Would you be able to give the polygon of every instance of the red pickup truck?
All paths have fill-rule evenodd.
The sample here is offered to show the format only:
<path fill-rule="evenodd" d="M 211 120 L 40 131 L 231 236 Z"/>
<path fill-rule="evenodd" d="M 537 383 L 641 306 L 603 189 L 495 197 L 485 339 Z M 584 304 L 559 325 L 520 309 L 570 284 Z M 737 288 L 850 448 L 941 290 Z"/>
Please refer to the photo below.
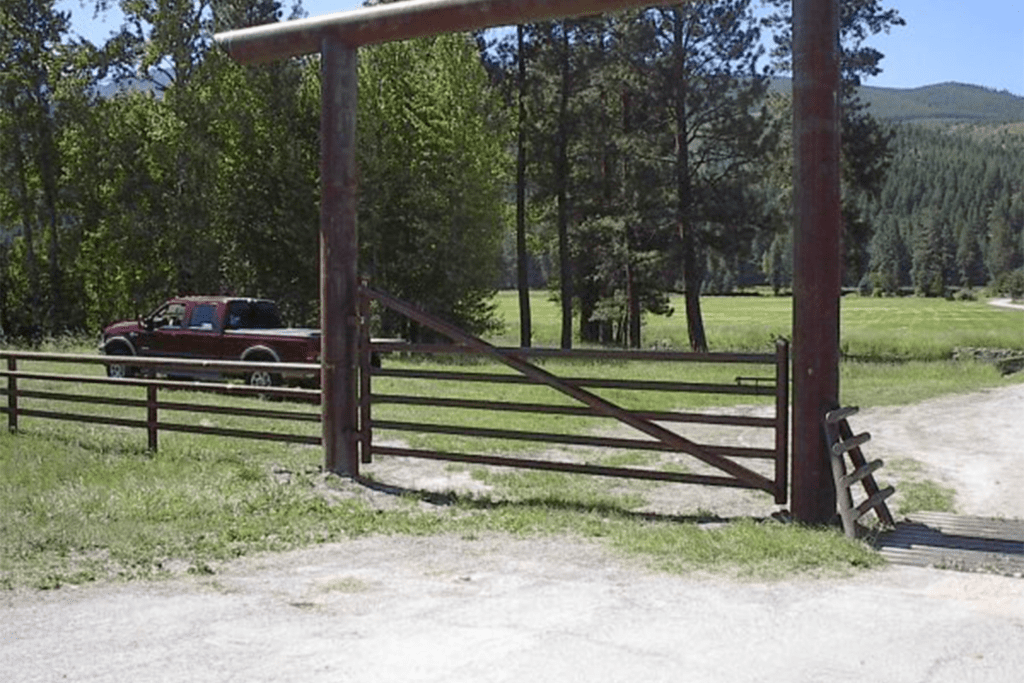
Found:
<path fill-rule="evenodd" d="M 218 296 L 190 296 L 171 299 L 148 315 L 137 320 L 117 322 L 103 329 L 99 351 L 108 355 L 191 358 L 258 362 L 318 363 L 321 349 L 320 331 L 315 329 L 290 328 L 283 325 L 275 303 L 271 300 Z M 281 375 L 267 371 L 254 371 L 245 376 L 247 383 L 256 386 L 268 386 L 281 383 Z M 108 376 L 122 378 L 136 374 L 130 364 L 108 364 Z"/>

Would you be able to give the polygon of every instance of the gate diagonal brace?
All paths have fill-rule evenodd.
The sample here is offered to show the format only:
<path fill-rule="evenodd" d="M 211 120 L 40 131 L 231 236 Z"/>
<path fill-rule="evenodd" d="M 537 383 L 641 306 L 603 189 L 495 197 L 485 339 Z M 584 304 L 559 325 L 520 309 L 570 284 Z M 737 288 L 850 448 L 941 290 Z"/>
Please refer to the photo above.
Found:
<path fill-rule="evenodd" d="M 367 287 L 363 289 L 365 295 L 421 324 L 428 326 L 473 350 L 491 357 L 533 380 L 546 385 L 588 406 L 601 415 L 613 418 L 665 444 L 674 450 L 687 453 L 753 487 L 774 494 L 775 488 L 772 481 L 728 459 L 708 452 L 695 443 L 649 420 L 640 417 L 590 392 L 567 382 L 547 371 L 526 361 L 515 353 L 500 350 L 483 340 L 468 334 L 454 326 L 431 316 L 387 294 Z"/>

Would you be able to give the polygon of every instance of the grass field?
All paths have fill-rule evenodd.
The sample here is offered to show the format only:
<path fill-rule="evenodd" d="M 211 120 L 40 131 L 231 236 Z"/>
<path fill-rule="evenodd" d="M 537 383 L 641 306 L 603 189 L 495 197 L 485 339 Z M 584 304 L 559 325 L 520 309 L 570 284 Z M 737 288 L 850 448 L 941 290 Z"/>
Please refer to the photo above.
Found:
<path fill-rule="evenodd" d="M 948 360 L 956 347 L 1012 348 L 1024 352 L 1024 312 L 997 308 L 980 301 L 952 301 L 914 297 L 896 298 L 875 298 L 848 295 L 841 300 L 841 352 L 846 358 L 867 361 L 925 361 Z M 703 297 L 701 305 L 711 351 L 770 351 L 777 337 L 792 337 L 792 298 L 764 296 Z M 671 302 L 675 312 L 672 316 L 647 316 L 643 330 L 644 345 L 684 350 L 689 347 L 682 297 L 676 294 Z M 547 292 L 531 292 L 531 311 L 534 345 L 557 346 L 560 338 L 560 309 Z M 505 322 L 505 332 L 496 339 L 502 344 L 518 345 L 519 318 L 517 292 L 501 291 L 496 298 L 497 312 Z"/>
<path fill-rule="evenodd" d="M 389 509 L 379 510 L 331 492 L 345 484 L 320 472 L 320 449 L 183 434 L 162 435 L 159 453 L 145 451 L 145 433 L 117 428 L 25 419 L 20 434 L 0 433 L 0 587 L 54 588 L 66 584 L 113 578 L 157 577 L 184 570 L 206 574 L 233 557 L 263 550 L 279 550 L 367 534 L 483 533 L 560 534 L 604 539 L 610 547 L 647 558 L 656 566 L 675 571 L 708 570 L 776 576 L 795 571 L 840 571 L 879 563 L 875 553 L 830 531 L 745 520 L 708 530 L 690 521 L 636 515 L 648 488 L 614 489 L 602 478 L 535 472 L 479 472 L 493 488 L 492 495 L 452 497 L 452 504 L 425 511 L 416 495 L 396 499 Z M 843 301 L 843 349 L 850 358 L 842 364 L 843 402 L 869 406 L 902 404 L 940 395 L 1024 381 L 1024 372 L 1004 379 L 989 365 L 948 360 L 956 345 L 1024 349 L 1024 314 L 969 302 L 848 298 Z M 768 351 L 775 336 L 788 332 L 789 299 L 770 297 L 705 298 L 704 308 L 712 350 Z M 429 421 L 470 420 L 478 426 L 583 432 L 599 427 L 595 421 L 557 415 L 541 425 L 535 416 L 513 417 L 476 413 L 438 415 L 430 410 L 380 406 L 377 417 Z M 593 374 L 693 381 L 727 381 L 739 372 L 735 367 L 573 363 L 545 365 L 558 374 Z M 541 293 L 534 294 L 535 342 L 552 346 L 558 338 L 558 308 Z M 686 345 L 680 317 L 650 320 L 645 332 L 649 340 L 683 349 Z M 515 293 L 502 293 L 497 301 L 509 328 L 495 343 L 515 344 Z M 442 389 L 424 382 L 420 392 L 486 398 L 488 385 L 462 384 Z M 707 406 L 692 396 L 654 395 L 652 409 Z M 254 426 L 250 418 L 179 414 L 174 420 L 206 420 L 225 427 Z M 412 446 L 454 450 L 453 436 L 412 436 Z M 540 401 L 537 388 L 517 387 L 507 400 Z M 924 482 L 915 506 L 935 505 L 937 496 Z M 214 403 L 228 399 L 182 393 L 180 399 Z M 296 431 L 294 426 L 258 421 L 259 429 Z M 389 359 L 388 365 L 424 367 L 425 361 Z M 119 387 L 89 387 L 79 392 L 119 392 Z M 478 450 L 498 450 L 508 444 L 477 443 Z M 309 410 L 302 406 L 274 403 L 276 409 Z M 629 403 L 630 397 L 608 392 L 609 399 Z M 100 373 L 99 366 L 84 366 L 74 371 Z M 383 379 L 377 388 L 384 393 L 394 388 Z M 304 433 L 317 433 L 317 424 L 298 428 Z M 737 403 L 717 397 L 716 405 Z"/>
<path fill-rule="evenodd" d="M 1024 380 L 1020 373 L 1004 379 L 990 364 L 951 361 L 956 347 L 1015 349 L 1024 355 L 1024 312 L 993 307 L 983 302 L 917 298 L 880 298 L 845 296 L 841 304 L 841 403 L 868 406 L 907 404 L 943 394 L 971 391 Z M 760 296 L 704 297 L 701 304 L 711 351 L 770 352 L 777 337 L 791 338 L 792 300 L 788 297 Z M 644 329 L 644 345 L 685 350 L 689 348 L 681 296 L 671 301 L 677 313 L 670 317 L 648 316 Z M 530 299 L 535 346 L 557 346 L 560 335 L 560 311 L 547 292 L 533 292 Z M 493 340 L 499 344 L 518 345 L 518 301 L 516 292 L 502 291 L 496 299 L 498 313 L 505 322 L 505 331 Z"/>

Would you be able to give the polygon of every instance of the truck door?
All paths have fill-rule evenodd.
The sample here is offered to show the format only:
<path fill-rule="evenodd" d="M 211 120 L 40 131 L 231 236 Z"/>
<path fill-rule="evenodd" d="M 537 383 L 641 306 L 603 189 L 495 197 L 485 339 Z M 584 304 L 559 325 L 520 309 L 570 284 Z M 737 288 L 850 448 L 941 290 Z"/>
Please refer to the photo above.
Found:
<path fill-rule="evenodd" d="M 181 337 L 181 355 L 188 357 L 210 359 L 220 359 L 224 356 L 221 347 L 221 304 L 215 303 L 194 303 L 191 308 L 187 323 Z"/>
<path fill-rule="evenodd" d="M 141 333 L 137 348 L 139 355 L 164 356 L 180 355 L 180 342 L 186 310 L 185 303 L 172 302 L 165 305 L 150 315 L 146 322 L 146 331 Z"/>

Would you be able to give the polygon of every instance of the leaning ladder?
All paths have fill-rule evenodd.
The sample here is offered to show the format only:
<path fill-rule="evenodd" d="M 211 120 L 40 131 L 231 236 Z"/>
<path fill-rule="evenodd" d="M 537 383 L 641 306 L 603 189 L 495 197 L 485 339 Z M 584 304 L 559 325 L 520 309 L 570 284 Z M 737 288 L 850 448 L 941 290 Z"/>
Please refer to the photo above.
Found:
<path fill-rule="evenodd" d="M 885 501 L 895 491 L 892 485 L 880 490 L 872 474 L 883 466 L 881 459 L 867 463 L 860 447 L 871 438 L 869 433 L 853 434 L 847 419 L 858 412 L 858 407 L 843 407 L 826 413 L 823 423 L 835 483 L 838 506 L 845 535 L 851 538 L 856 538 L 857 520 L 873 509 L 881 524 L 892 526 L 896 525 Z M 855 506 L 850 487 L 859 482 L 863 485 L 867 498 Z M 852 471 L 847 472 L 846 455 L 852 464 Z"/>

